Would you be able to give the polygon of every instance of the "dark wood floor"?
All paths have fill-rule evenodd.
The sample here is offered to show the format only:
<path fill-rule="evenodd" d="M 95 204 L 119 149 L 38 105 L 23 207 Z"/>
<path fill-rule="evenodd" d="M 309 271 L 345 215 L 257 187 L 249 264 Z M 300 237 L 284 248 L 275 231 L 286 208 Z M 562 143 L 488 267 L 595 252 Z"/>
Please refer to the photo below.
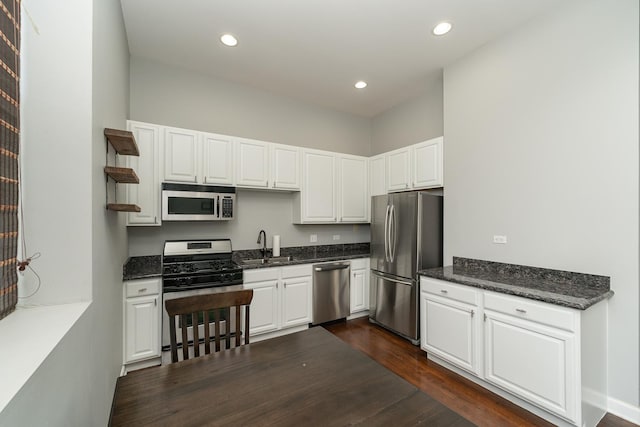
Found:
<path fill-rule="evenodd" d="M 366 317 L 354 320 L 326 325 L 325 328 L 349 344 L 367 355 L 445 405 L 479 426 L 551 426 L 553 425 L 489 391 L 427 359 L 424 352 L 419 348 L 380 327 L 370 324 Z M 608 413 L 597 427 L 632 427 L 637 426 Z"/>

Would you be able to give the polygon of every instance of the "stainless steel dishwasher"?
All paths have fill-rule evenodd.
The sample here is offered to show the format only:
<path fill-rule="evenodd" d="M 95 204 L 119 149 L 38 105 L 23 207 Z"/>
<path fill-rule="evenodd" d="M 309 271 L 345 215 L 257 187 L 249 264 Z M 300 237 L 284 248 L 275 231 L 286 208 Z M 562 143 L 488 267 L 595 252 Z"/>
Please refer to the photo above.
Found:
<path fill-rule="evenodd" d="M 350 262 L 336 262 L 313 265 L 313 319 L 312 324 L 319 324 L 347 317 L 350 313 Z"/>

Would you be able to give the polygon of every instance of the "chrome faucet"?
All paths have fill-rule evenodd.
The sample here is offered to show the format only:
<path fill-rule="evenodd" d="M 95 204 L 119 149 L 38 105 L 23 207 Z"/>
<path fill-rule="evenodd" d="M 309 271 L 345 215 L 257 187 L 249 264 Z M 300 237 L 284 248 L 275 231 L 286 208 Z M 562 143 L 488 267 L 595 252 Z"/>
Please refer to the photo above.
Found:
<path fill-rule="evenodd" d="M 261 243 L 261 237 L 263 246 L 261 249 L 262 254 L 263 258 L 267 258 L 266 236 L 266 232 L 264 230 L 260 230 L 257 241 L 257 245 Z"/>

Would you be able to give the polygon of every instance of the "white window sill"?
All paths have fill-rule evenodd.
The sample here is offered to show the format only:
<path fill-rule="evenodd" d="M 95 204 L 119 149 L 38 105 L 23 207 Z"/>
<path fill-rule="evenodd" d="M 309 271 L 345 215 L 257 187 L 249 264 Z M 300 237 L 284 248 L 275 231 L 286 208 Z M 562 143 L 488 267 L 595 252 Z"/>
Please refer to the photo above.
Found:
<path fill-rule="evenodd" d="M 9 403 L 86 310 L 92 302 L 79 302 L 70 304 L 44 306 L 22 307 L 18 306 L 14 312 L 0 321 L 0 376 L 2 383 L 0 390 L 0 413 Z"/>

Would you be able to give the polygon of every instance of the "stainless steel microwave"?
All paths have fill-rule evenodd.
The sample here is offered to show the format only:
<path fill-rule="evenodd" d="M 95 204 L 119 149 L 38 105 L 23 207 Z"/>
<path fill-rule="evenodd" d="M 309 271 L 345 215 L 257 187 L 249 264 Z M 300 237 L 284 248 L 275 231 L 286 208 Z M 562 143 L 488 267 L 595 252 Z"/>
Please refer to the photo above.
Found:
<path fill-rule="evenodd" d="M 162 183 L 162 221 L 209 221 L 230 220 L 234 218 L 236 196 L 234 187 L 226 187 L 201 185 Z"/>

